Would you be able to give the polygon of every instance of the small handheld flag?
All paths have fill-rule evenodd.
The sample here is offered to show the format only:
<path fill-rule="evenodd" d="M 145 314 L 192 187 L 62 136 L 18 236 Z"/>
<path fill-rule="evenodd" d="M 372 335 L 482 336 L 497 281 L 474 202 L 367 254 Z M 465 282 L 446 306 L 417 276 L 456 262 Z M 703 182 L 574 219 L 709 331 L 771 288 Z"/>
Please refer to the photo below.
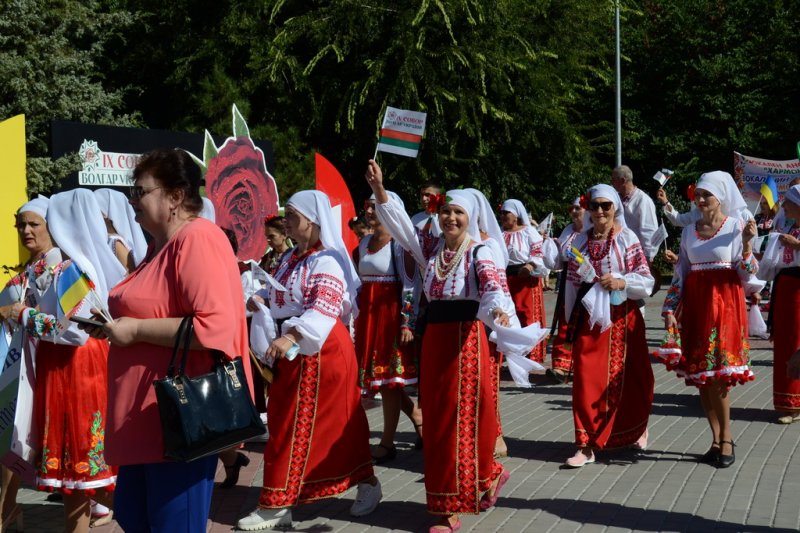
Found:
<path fill-rule="evenodd" d="M 75 309 L 90 292 L 92 287 L 92 283 L 84 273 L 79 270 L 75 263 L 71 263 L 69 266 L 61 271 L 56 282 L 56 290 L 60 308 L 65 316 L 71 315 Z"/>
<path fill-rule="evenodd" d="M 381 151 L 409 157 L 417 157 L 422 138 L 424 134 L 426 119 L 426 113 L 387 107 L 380 132 L 380 138 L 375 152 Z"/>
<path fill-rule="evenodd" d="M 658 182 L 662 189 L 671 178 L 674 172 L 668 169 L 663 169 L 660 171 L 656 172 L 652 179 Z"/>
<path fill-rule="evenodd" d="M 583 263 L 584 259 L 582 255 L 578 249 L 576 247 L 572 246 L 566 253 L 569 257 L 575 260 L 579 265 Z"/>
<path fill-rule="evenodd" d="M 767 202 L 770 209 L 774 207 L 778 200 L 778 190 L 777 185 L 775 181 L 772 177 L 768 175 L 764 183 L 761 185 L 760 192 Z"/>
<path fill-rule="evenodd" d="M 540 223 L 538 229 L 539 233 L 543 235 L 550 235 L 552 228 L 554 215 L 551 211 Z"/>
<path fill-rule="evenodd" d="M 666 242 L 668 236 L 668 232 L 666 227 L 663 221 L 653 234 L 652 238 L 652 242 L 653 248 L 658 249 L 662 243 Z"/>

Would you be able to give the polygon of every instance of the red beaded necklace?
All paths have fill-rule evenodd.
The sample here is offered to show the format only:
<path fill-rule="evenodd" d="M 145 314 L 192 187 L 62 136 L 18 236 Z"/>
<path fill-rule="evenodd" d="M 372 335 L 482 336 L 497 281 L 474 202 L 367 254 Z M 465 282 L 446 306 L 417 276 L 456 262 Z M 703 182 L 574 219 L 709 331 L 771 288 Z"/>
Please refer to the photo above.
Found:
<path fill-rule="evenodd" d="M 322 245 L 319 239 L 315 244 L 310 247 L 304 252 L 298 256 L 297 253 L 297 249 L 294 250 L 289 260 L 289 265 L 293 266 L 303 259 L 309 256 L 318 250 Z"/>
<path fill-rule="evenodd" d="M 606 239 L 605 246 L 601 247 L 601 252 L 598 254 L 593 250 L 599 246 L 592 246 L 593 242 L 589 242 L 589 245 L 587 246 L 590 258 L 593 262 L 597 262 L 601 260 L 607 256 L 610 252 L 611 246 L 611 242 L 613 238 L 614 234 L 614 227 L 609 232 L 609 233 Z"/>

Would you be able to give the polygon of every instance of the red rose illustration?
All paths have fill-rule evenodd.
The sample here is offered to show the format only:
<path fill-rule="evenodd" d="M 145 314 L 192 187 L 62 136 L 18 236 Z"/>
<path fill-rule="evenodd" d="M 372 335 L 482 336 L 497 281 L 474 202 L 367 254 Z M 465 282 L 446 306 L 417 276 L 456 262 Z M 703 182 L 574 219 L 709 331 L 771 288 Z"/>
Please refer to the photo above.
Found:
<path fill-rule="evenodd" d="M 242 260 L 253 259 L 257 261 L 261 258 L 267 247 L 263 225 L 265 217 L 278 214 L 278 195 L 274 179 L 267 171 L 263 152 L 255 146 L 250 138 L 246 136 L 228 138 L 216 156 L 208 162 L 206 177 L 206 194 L 215 207 L 217 225 L 231 229 L 235 232 L 239 246 L 238 258 Z"/>

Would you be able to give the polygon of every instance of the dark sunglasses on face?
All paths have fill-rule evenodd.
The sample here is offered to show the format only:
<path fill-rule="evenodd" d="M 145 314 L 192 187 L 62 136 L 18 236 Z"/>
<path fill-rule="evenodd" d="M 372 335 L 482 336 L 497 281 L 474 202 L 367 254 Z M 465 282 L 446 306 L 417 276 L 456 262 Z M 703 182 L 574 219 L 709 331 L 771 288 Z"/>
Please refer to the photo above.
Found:
<path fill-rule="evenodd" d="M 591 201 L 589 204 L 589 210 L 593 212 L 601 209 L 605 212 L 610 211 L 614 205 L 612 201 L 601 202 Z"/>

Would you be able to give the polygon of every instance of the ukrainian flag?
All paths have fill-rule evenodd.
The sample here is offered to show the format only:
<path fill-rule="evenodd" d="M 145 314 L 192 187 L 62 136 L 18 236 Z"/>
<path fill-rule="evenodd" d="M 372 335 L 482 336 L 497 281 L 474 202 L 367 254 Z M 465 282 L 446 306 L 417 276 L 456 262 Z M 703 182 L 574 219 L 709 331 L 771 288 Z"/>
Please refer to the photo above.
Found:
<path fill-rule="evenodd" d="M 69 316 L 72 312 L 89 293 L 91 289 L 90 282 L 87 276 L 78 269 L 73 261 L 69 266 L 61 271 L 56 282 L 56 289 L 60 307 L 65 316 Z"/>
<path fill-rule="evenodd" d="M 765 182 L 761 185 L 760 192 L 763 197 L 767 200 L 768 206 L 772 209 L 777 202 L 779 198 L 777 185 L 775 181 L 771 176 L 767 176 Z"/>

